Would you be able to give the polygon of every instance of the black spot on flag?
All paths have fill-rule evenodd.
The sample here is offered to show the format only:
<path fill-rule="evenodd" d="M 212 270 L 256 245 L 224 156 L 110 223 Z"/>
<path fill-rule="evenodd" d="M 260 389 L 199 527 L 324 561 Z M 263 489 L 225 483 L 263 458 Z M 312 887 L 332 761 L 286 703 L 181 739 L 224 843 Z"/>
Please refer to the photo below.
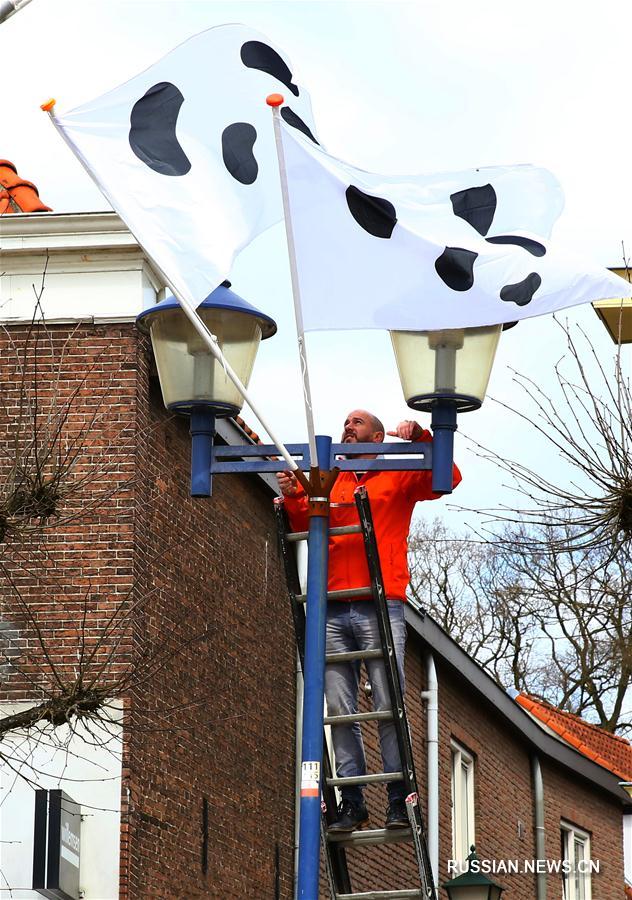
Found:
<path fill-rule="evenodd" d="M 316 144 L 319 145 L 319 143 L 316 139 L 308 126 L 291 108 L 286 106 L 282 107 L 280 112 L 281 116 L 287 124 L 297 129 L 310 139 Z"/>
<path fill-rule="evenodd" d="M 395 208 L 391 202 L 385 199 L 369 195 L 352 185 L 346 189 L 346 198 L 348 207 L 355 221 L 368 233 L 376 237 L 386 239 L 390 238 L 397 221 Z"/>
<path fill-rule="evenodd" d="M 442 281 L 451 289 L 457 291 L 468 291 L 474 283 L 473 267 L 478 253 L 461 248 L 453 247 L 446 247 L 444 251 L 435 262 L 435 268 Z"/>
<path fill-rule="evenodd" d="M 176 134 L 176 123 L 184 98 L 180 90 L 171 82 L 162 82 L 154 85 L 135 103 L 131 111 L 130 122 L 129 143 L 134 153 L 140 160 L 157 173 L 169 176 L 181 176 L 187 174 L 191 168 L 191 164 L 179 143 Z"/>
<path fill-rule="evenodd" d="M 238 181 L 243 184 L 250 185 L 256 180 L 258 173 L 258 164 L 253 153 L 253 149 L 257 136 L 256 129 L 250 123 L 236 122 L 225 128 L 222 134 L 222 153 L 224 162 L 229 173 Z"/>
<path fill-rule="evenodd" d="M 510 235 L 502 235 L 485 239 L 490 243 L 502 245 L 503 244 L 515 245 L 524 249 L 534 256 L 541 257 L 546 254 L 546 247 L 537 241 L 526 237 Z"/>
<path fill-rule="evenodd" d="M 450 197 L 455 215 L 465 220 L 481 235 L 485 236 L 491 226 L 497 206 L 496 192 L 491 184 L 478 187 L 473 187 L 454 193 Z"/>
<path fill-rule="evenodd" d="M 503 301 L 513 302 L 520 306 L 525 306 L 532 300 L 533 296 L 541 284 L 541 277 L 536 273 L 531 273 L 525 279 L 518 283 L 504 286 L 501 290 L 500 297 Z"/>
<path fill-rule="evenodd" d="M 242 61 L 245 66 L 259 70 L 274 77 L 287 87 L 295 96 L 299 96 L 299 88 L 292 81 L 292 73 L 280 55 L 271 46 L 259 41 L 248 41 L 242 45 L 240 53 Z"/>

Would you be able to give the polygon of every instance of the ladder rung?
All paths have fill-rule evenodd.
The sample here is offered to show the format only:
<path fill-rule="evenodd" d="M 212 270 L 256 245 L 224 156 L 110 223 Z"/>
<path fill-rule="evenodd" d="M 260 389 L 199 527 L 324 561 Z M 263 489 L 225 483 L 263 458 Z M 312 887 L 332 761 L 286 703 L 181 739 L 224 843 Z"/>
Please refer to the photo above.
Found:
<path fill-rule="evenodd" d="M 393 720 L 393 713 L 389 710 L 369 712 L 335 716 L 325 716 L 324 721 L 324 725 L 331 725 L 348 724 L 357 722 L 383 720 Z"/>
<path fill-rule="evenodd" d="M 370 587 L 363 587 L 354 589 L 331 591 L 327 592 L 327 599 L 333 601 L 347 599 L 369 598 L 372 597 L 372 592 Z M 296 601 L 302 603 L 306 601 L 306 594 L 300 594 L 295 596 Z"/>
<path fill-rule="evenodd" d="M 423 894 L 421 890 L 416 888 L 388 891 L 373 891 L 357 893 L 335 893 L 336 900 L 407 900 L 407 898 L 422 898 Z"/>
<path fill-rule="evenodd" d="M 342 526 L 331 528 L 329 530 L 329 536 L 336 536 L 357 533 L 361 532 L 361 525 L 350 525 L 348 526 Z M 307 530 L 302 532 L 287 533 L 287 540 L 290 542 L 298 542 L 307 540 L 308 536 Z"/>
<path fill-rule="evenodd" d="M 326 664 L 367 659 L 376 659 L 384 657 L 381 649 L 376 649 L 374 650 L 362 650 L 345 652 L 339 653 L 327 654 L 326 659 Z"/>
<path fill-rule="evenodd" d="M 329 786 L 336 787 L 356 785 L 361 785 L 373 783 L 389 783 L 403 780 L 403 772 L 397 771 L 395 772 L 379 773 L 361 776 L 335 777 L 327 778 L 326 781 Z"/>
<path fill-rule="evenodd" d="M 347 847 L 354 847 L 381 844 L 406 842 L 412 840 L 412 832 L 410 828 L 387 829 L 384 828 L 380 829 L 364 829 L 346 833 L 328 832 L 327 837 L 328 842 Z"/>

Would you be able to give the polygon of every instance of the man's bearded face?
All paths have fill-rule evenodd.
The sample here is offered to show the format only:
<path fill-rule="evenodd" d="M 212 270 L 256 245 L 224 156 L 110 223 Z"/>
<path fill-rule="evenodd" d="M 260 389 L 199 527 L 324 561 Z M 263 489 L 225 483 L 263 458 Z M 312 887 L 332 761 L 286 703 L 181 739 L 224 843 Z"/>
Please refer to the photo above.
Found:
<path fill-rule="evenodd" d="M 379 433 L 373 430 L 373 425 L 369 416 L 366 411 L 360 410 L 355 410 L 347 416 L 344 425 L 341 440 L 342 443 L 366 443 L 373 442 Z"/>

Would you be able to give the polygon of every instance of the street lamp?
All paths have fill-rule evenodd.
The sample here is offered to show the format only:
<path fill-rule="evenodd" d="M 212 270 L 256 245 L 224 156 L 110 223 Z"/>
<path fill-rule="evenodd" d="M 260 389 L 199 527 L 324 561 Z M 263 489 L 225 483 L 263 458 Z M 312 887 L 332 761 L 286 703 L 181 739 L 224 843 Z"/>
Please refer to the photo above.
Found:
<path fill-rule="evenodd" d="M 593 308 L 602 321 L 615 344 L 627 344 L 632 343 L 632 296 L 619 298 L 603 299 L 592 303 Z M 610 268 L 611 272 L 630 282 L 630 271 L 626 268 Z"/>
<path fill-rule="evenodd" d="M 192 452 L 192 496 L 210 496 L 210 472 L 208 462 L 212 448 L 216 417 L 230 417 L 239 414 L 244 399 L 227 374 L 221 362 L 211 352 L 175 298 L 168 298 L 141 313 L 137 318 L 138 327 L 151 337 L 164 403 L 168 409 L 191 417 Z M 232 291 L 229 282 L 223 282 L 197 308 L 199 316 L 217 341 L 228 362 L 246 388 L 250 378 L 260 341 L 272 336 L 277 330 L 275 322 Z"/>
<path fill-rule="evenodd" d="M 447 892 L 449 900 L 500 900 L 504 888 L 492 881 L 480 871 L 480 864 L 473 845 L 467 859 L 468 871 L 443 884 L 444 888 Z"/>
<path fill-rule="evenodd" d="M 451 489 L 454 433 L 457 427 L 457 413 L 479 409 L 484 399 L 502 327 L 497 325 L 486 327 L 412 332 L 408 331 L 390 331 L 391 337 L 406 404 L 416 410 L 432 413 L 434 456 L 432 487 L 435 492 L 444 493 Z"/>
<path fill-rule="evenodd" d="M 316 773 L 317 789 L 312 784 L 300 793 L 300 842 L 297 895 L 309 899 L 318 895 L 321 812 L 320 801 L 325 653 L 329 495 L 339 471 L 432 470 L 433 489 L 439 493 L 450 493 L 453 479 L 452 450 L 457 410 L 475 409 L 482 403 L 501 327 L 419 333 L 392 332 L 405 396 L 412 408 L 431 410 L 435 434 L 434 447 L 428 443 L 358 444 L 349 459 L 347 444 L 332 444 L 330 437 L 315 435 L 316 455 L 308 445 L 253 445 L 213 447 L 215 417 L 237 415 L 243 399 L 177 302 L 171 298 L 141 313 L 136 320 L 141 330 L 150 333 L 165 405 L 172 410 L 192 416 L 191 496 L 211 496 L 211 474 L 276 472 L 279 468 L 278 451 L 291 464 L 308 497 L 309 516 L 304 678 L 304 710 L 301 757 L 302 773 Z M 276 333 L 276 323 L 229 290 L 226 281 L 199 306 L 197 312 L 222 349 L 228 364 L 247 387 L 259 341 Z M 495 900 L 499 894 L 454 894 L 454 898 Z M 355 454 L 371 454 L 371 458 L 357 458 Z"/>

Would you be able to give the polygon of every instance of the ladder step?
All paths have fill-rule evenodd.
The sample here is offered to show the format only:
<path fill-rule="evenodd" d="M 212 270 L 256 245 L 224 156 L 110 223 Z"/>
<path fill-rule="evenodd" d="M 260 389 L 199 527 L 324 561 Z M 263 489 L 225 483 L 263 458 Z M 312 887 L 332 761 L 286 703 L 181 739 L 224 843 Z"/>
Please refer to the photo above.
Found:
<path fill-rule="evenodd" d="M 408 900 L 408 898 L 423 898 L 423 894 L 421 890 L 416 888 L 387 891 L 373 891 L 357 893 L 335 893 L 336 900 Z"/>
<path fill-rule="evenodd" d="M 360 533 L 362 529 L 360 525 L 341 526 L 332 528 L 329 529 L 329 535 L 332 536 Z M 302 532 L 287 533 L 287 540 L 290 542 L 298 542 L 306 540 L 309 532 L 306 531 Z"/>
<path fill-rule="evenodd" d="M 369 712 L 335 716 L 325 716 L 324 721 L 324 725 L 332 725 L 349 724 L 357 722 L 374 721 L 379 720 L 388 721 L 393 720 L 393 712 L 388 710 Z"/>
<path fill-rule="evenodd" d="M 345 847 L 358 847 L 371 845 L 397 843 L 409 841 L 412 839 L 412 832 L 410 828 L 388 829 L 383 828 L 381 829 L 362 829 L 346 833 L 327 832 L 327 841 Z"/>
<path fill-rule="evenodd" d="M 326 660 L 327 664 L 367 659 L 376 659 L 384 657 L 381 649 L 376 649 L 374 650 L 362 650 L 328 654 L 327 653 Z"/>
<path fill-rule="evenodd" d="M 368 599 L 372 597 L 372 592 L 370 587 L 363 587 L 354 589 L 331 591 L 327 592 L 327 599 L 333 601 L 340 600 L 364 598 Z M 306 601 L 306 594 L 299 594 L 295 596 L 296 602 L 303 603 Z"/>
<path fill-rule="evenodd" d="M 326 779 L 327 784 L 333 787 L 337 787 L 368 784 L 373 783 L 389 783 L 403 780 L 403 772 L 399 771 L 371 774 L 369 775 L 341 777 L 332 777 Z"/>

